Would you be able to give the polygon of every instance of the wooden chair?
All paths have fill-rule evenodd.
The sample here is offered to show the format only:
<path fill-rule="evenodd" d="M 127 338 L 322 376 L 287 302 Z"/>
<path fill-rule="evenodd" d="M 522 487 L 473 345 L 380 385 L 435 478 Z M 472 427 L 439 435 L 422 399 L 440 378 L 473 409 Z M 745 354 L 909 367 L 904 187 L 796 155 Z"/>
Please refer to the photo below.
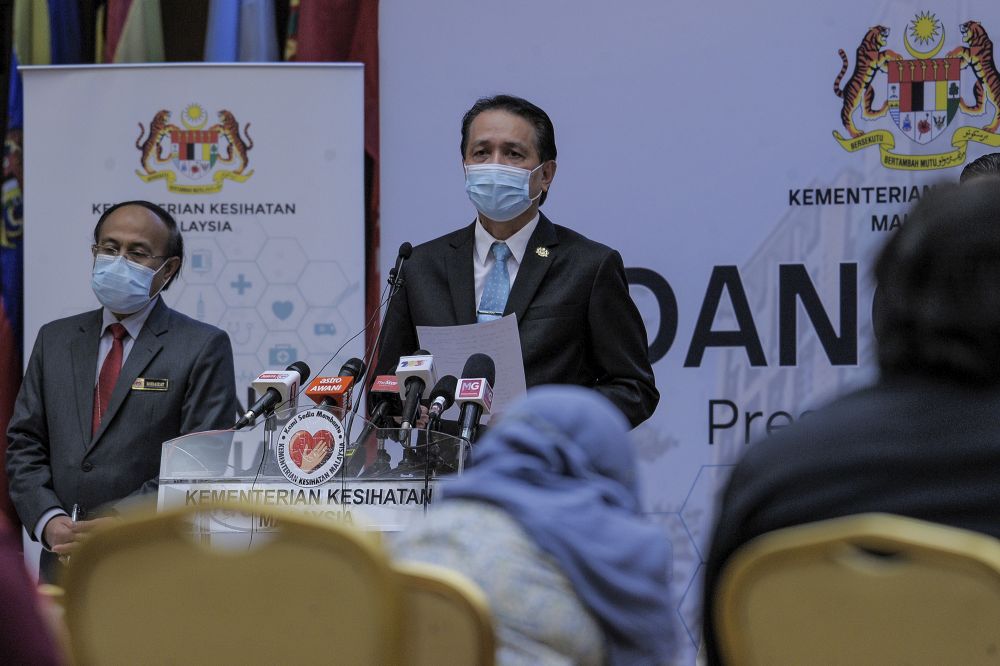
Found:
<path fill-rule="evenodd" d="M 465 666 L 493 666 L 495 646 L 492 620 L 487 599 L 478 586 L 462 574 L 439 566 L 416 562 L 397 562 L 394 566 L 402 583 L 404 616 L 402 635 L 402 649 L 406 663 L 416 666 L 437 666 L 443 664 L 461 664 Z"/>
<path fill-rule="evenodd" d="M 212 548 L 191 538 L 191 521 L 211 508 L 186 508 L 142 519 L 131 519 L 97 533 L 79 547 L 66 571 L 65 584 L 66 619 L 76 664 L 274 664 L 289 663 L 400 664 L 399 643 L 400 596 L 398 582 L 385 556 L 372 536 L 309 516 L 255 506 L 253 511 L 275 521 L 279 531 L 260 536 L 261 541 L 250 550 L 228 551 Z M 232 511 L 240 507 L 213 507 Z"/>
<path fill-rule="evenodd" d="M 735 554 L 723 572 L 717 595 L 715 622 L 721 652 L 727 664 L 780 666 L 786 664 L 1000 664 L 1000 542 L 982 534 L 888 514 L 863 514 L 780 530 L 755 539 Z"/>

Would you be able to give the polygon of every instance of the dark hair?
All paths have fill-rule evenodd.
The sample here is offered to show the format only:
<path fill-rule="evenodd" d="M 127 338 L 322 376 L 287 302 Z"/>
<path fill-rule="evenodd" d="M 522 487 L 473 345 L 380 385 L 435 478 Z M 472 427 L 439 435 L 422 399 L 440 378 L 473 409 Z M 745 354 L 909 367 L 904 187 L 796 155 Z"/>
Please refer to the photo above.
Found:
<path fill-rule="evenodd" d="M 462 121 L 460 151 L 464 159 L 469 136 L 469 130 L 472 122 L 482 112 L 490 110 L 498 110 L 507 112 L 525 118 L 535 129 L 536 149 L 542 162 L 556 159 L 557 153 L 553 125 L 549 117 L 541 108 L 522 98 L 510 95 L 501 95 L 480 98 L 465 114 Z M 547 192 L 542 192 L 538 205 L 543 204 L 547 196 Z"/>
<path fill-rule="evenodd" d="M 164 292 L 179 274 L 183 264 L 184 254 L 183 235 L 172 215 L 159 205 L 145 200 L 131 200 L 118 203 L 110 207 L 103 212 L 94 229 L 94 242 L 99 243 L 100 230 L 105 220 L 115 211 L 123 207 L 132 205 L 142 207 L 153 212 L 164 224 L 167 228 L 169 233 L 166 252 L 168 257 L 178 257 L 180 261 L 177 269 L 168 282 L 163 286 Z"/>
<path fill-rule="evenodd" d="M 1000 177 L 981 177 L 962 184 L 939 185 L 923 197 L 909 215 L 906 224 L 886 243 L 874 267 L 877 286 L 875 326 L 878 337 L 878 361 L 884 375 L 915 375 L 934 376 L 968 384 L 1000 384 L 1000 206 Z"/>
<path fill-rule="evenodd" d="M 960 177 L 960 182 L 964 183 L 973 178 L 984 176 L 1000 176 L 1000 153 L 988 153 L 967 164 L 962 171 Z"/>

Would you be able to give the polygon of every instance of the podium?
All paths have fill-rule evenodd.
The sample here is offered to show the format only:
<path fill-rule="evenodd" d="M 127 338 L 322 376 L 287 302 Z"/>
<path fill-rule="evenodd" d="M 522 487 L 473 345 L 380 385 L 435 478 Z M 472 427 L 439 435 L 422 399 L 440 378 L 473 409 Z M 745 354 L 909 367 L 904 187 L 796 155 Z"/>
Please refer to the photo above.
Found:
<path fill-rule="evenodd" d="M 461 473 L 469 453 L 469 443 L 454 436 L 421 429 L 384 428 L 339 409 L 310 406 L 277 412 L 247 429 L 193 433 L 162 443 L 157 510 L 175 507 L 237 502 L 245 506 L 262 505 L 282 506 L 296 511 L 377 531 L 398 531 L 419 520 L 446 478 Z M 257 513 L 212 509 L 203 512 L 193 531 L 215 544 L 243 547 L 259 533 L 274 531 L 275 526 Z"/>

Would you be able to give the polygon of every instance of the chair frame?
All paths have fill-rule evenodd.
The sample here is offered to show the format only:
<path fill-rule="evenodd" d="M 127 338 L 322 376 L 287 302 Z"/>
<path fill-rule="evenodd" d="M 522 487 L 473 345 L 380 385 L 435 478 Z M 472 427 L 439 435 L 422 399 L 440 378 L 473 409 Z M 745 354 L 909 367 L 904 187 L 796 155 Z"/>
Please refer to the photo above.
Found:
<path fill-rule="evenodd" d="M 368 588 L 366 594 L 377 595 L 372 604 L 383 611 L 384 640 L 380 639 L 377 647 L 380 663 L 400 663 L 401 596 L 391 562 L 380 546 L 379 534 L 359 530 L 328 520 L 277 507 L 220 502 L 213 502 L 170 510 L 151 516 L 147 515 L 124 518 L 119 523 L 94 531 L 93 535 L 80 545 L 66 569 L 64 580 L 65 598 L 65 618 L 76 663 L 81 664 L 92 663 L 93 649 L 86 634 L 87 592 L 91 576 L 100 569 L 102 556 L 127 549 L 134 543 L 155 543 L 154 539 L 180 537 L 190 540 L 190 548 L 210 551 L 209 557 L 234 560 L 241 557 L 255 557 L 254 553 L 211 552 L 209 547 L 191 538 L 189 521 L 206 512 L 219 511 L 232 511 L 257 514 L 273 519 L 290 538 L 300 537 L 315 550 L 325 542 L 349 559 L 366 563 L 366 570 L 379 583 Z M 317 585 L 316 594 L 320 599 L 327 594 Z M 328 602 L 340 604 L 350 599 L 338 601 L 331 597 Z"/>
<path fill-rule="evenodd" d="M 481 666 L 493 666 L 495 658 L 495 635 L 492 615 L 487 597 L 475 582 L 459 572 L 429 563 L 410 561 L 400 561 L 393 564 L 404 590 L 404 603 L 406 596 L 421 595 L 430 595 L 439 598 L 470 619 L 475 629 L 475 641 L 478 647 L 478 653 L 475 663 Z M 404 652 L 412 648 L 405 640 L 404 630 Z"/>
<path fill-rule="evenodd" d="M 828 520 L 779 530 L 759 536 L 746 544 L 733 555 L 723 570 L 717 590 L 714 620 L 719 650 L 726 664 L 756 663 L 751 659 L 753 639 L 740 625 L 752 587 L 761 577 L 804 558 L 822 557 L 833 562 L 841 555 L 854 553 L 858 556 L 847 564 L 838 563 L 841 569 L 852 568 L 860 575 L 872 575 L 875 582 L 877 575 L 894 566 L 905 566 L 908 560 L 946 572 L 960 572 L 992 584 L 996 591 L 996 606 L 1000 609 L 1000 541 L 985 534 L 891 514 L 869 513 Z M 1000 628 L 996 636 L 1000 646 Z M 902 556 L 902 563 L 892 556 Z"/>

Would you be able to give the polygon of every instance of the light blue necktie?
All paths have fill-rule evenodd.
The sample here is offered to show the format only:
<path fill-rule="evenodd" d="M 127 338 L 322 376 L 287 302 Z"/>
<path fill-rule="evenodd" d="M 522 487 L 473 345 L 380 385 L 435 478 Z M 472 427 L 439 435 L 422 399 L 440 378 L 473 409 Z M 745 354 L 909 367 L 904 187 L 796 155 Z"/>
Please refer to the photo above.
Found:
<path fill-rule="evenodd" d="M 496 261 L 487 276 L 477 315 L 477 319 L 479 323 L 495 320 L 502 317 L 510 291 L 510 279 L 506 261 L 511 256 L 511 252 L 504 242 L 494 242 L 491 247 L 491 253 Z"/>

